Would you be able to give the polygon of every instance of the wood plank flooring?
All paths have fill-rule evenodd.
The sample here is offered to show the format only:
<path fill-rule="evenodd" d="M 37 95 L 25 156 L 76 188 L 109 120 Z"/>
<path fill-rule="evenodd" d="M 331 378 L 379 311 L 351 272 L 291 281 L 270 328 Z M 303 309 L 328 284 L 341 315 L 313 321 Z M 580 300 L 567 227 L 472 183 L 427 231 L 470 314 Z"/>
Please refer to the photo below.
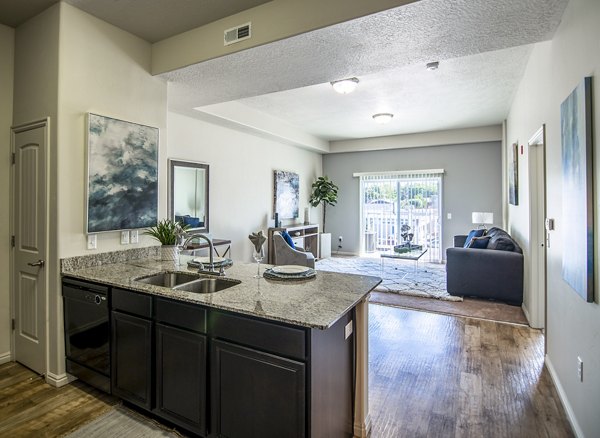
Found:
<path fill-rule="evenodd" d="M 79 382 L 75 382 L 60 388 L 56 388 L 46 384 L 42 377 L 17 363 L 11 362 L 0 366 L 0 437 L 57 437 L 62 436 L 99 416 L 112 407 L 118 400 Z"/>
<path fill-rule="evenodd" d="M 543 366 L 543 337 L 540 332 L 527 327 L 423 312 L 372 304 L 369 308 L 369 374 L 369 404 L 373 428 L 370 438 L 407 437 L 528 437 L 573 437 L 572 432 L 548 372 Z"/>

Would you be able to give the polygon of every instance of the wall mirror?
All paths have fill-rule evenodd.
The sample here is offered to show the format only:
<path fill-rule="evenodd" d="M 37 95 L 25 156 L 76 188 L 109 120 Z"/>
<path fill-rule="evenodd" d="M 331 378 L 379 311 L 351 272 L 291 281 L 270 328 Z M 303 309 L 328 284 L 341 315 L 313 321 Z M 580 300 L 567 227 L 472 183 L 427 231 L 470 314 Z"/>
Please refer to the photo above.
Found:
<path fill-rule="evenodd" d="M 209 232 L 209 165 L 205 164 L 185 161 L 173 160 L 169 159 L 169 164 L 170 184 L 169 217 L 181 223 L 189 225 L 191 231 Z"/>

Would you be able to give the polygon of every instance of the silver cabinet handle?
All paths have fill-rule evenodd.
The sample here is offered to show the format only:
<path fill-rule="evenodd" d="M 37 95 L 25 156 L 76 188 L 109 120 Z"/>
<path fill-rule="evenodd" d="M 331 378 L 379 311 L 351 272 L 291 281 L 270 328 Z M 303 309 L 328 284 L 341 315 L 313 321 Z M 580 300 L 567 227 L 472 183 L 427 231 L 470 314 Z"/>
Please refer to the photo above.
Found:
<path fill-rule="evenodd" d="M 41 268 L 42 267 L 45 265 L 45 261 L 43 260 L 38 260 L 37 262 L 31 263 L 27 263 L 29 266 L 36 267 L 36 266 Z"/>

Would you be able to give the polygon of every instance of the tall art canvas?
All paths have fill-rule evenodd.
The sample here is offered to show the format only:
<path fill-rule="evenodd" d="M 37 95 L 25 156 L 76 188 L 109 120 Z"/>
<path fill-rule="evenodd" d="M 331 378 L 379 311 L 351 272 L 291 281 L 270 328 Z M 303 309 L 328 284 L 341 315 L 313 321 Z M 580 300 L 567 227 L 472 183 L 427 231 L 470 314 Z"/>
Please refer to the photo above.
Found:
<path fill-rule="evenodd" d="M 158 211 L 158 151 L 159 129 L 90 113 L 88 117 L 88 164 L 87 233 L 92 233 L 150 227 L 157 223 Z"/>
<path fill-rule="evenodd" d="M 299 175 L 295 173 L 286 171 L 280 171 L 276 170 L 274 173 L 274 213 L 278 213 L 279 219 L 294 219 L 299 217 Z"/>
<path fill-rule="evenodd" d="M 582 81 L 561 105 L 562 178 L 563 232 L 562 277 L 586 302 L 592 302 L 594 298 L 594 271 L 593 198 L 592 153 L 591 78 L 587 77 Z"/>

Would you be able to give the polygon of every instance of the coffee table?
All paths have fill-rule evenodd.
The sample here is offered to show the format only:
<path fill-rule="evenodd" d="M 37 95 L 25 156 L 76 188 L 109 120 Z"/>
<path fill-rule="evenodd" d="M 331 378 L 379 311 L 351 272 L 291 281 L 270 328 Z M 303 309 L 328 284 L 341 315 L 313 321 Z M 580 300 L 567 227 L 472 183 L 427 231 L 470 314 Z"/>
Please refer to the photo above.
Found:
<path fill-rule="evenodd" d="M 382 272 L 384 267 L 384 262 L 385 258 L 390 259 L 415 260 L 415 272 L 419 271 L 418 270 L 418 260 L 429 250 L 426 248 L 422 249 L 416 249 L 406 252 L 402 253 L 398 253 L 393 251 L 382 253 L 380 254 L 381 260 L 381 266 Z"/>

